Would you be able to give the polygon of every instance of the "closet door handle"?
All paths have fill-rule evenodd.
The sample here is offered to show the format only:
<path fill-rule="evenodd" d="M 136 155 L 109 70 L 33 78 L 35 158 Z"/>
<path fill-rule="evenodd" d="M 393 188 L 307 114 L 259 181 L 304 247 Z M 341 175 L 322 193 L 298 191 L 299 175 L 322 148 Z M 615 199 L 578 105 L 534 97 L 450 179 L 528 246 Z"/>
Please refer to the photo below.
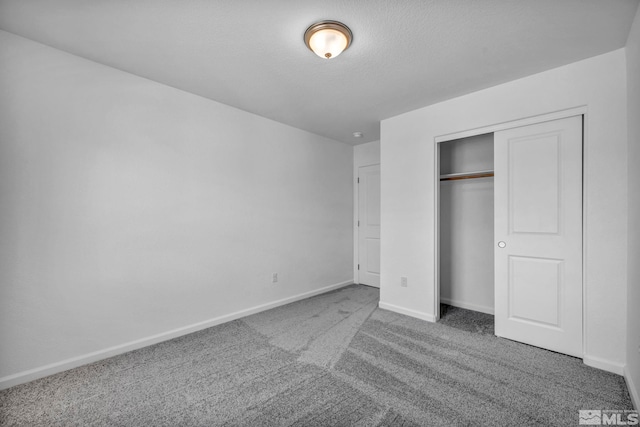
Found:
<path fill-rule="evenodd" d="M 503 241 L 499 241 L 498 243 L 498 247 L 500 248 L 504 248 L 506 247 L 506 243 Z"/>

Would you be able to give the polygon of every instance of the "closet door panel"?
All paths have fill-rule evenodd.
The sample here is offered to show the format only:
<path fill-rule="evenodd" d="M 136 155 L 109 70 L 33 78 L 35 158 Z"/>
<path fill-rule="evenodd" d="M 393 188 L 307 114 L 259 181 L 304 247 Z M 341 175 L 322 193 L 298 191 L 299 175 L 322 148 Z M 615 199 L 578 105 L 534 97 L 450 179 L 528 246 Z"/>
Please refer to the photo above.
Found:
<path fill-rule="evenodd" d="M 495 251 L 495 311 L 496 335 L 571 355 L 582 357 L 582 119 L 578 116 L 499 132 L 495 133 Z"/>
<path fill-rule="evenodd" d="M 514 139 L 506 146 L 509 151 L 508 167 L 509 193 L 509 213 L 510 233 L 538 233 L 557 234 L 559 226 L 559 192 L 560 186 L 558 181 L 560 164 L 559 152 L 560 136 L 557 132 L 532 138 Z M 542 187 L 547 191 L 536 191 Z"/>
<path fill-rule="evenodd" d="M 550 327 L 559 327 L 562 287 L 562 260 L 514 256 L 509 256 L 509 289 L 508 318 L 535 323 L 541 326 Z"/>

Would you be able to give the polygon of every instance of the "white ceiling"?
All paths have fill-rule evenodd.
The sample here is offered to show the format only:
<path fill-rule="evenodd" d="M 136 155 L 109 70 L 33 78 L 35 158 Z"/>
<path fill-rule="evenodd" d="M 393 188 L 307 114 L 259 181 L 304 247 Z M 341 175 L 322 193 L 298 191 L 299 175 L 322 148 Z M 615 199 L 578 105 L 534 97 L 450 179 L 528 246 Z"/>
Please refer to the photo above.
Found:
<path fill-rule="evenodd" d="M 624 47 L 639 0 L 269 0 L 0 0 L 0 28 L 48 45 L 147 78 L 305 130 L 353 145 L 378 139 L 380 120 L 439 101 Z M 310 24 L 327 19 L 343 21 L 354 33 L 353 45 L 336 59 L 324 60 L 310 52 L 303 43 L 303 33 Z M 356 140 L 351 134 L 362 130 L 364 137 Z"/>

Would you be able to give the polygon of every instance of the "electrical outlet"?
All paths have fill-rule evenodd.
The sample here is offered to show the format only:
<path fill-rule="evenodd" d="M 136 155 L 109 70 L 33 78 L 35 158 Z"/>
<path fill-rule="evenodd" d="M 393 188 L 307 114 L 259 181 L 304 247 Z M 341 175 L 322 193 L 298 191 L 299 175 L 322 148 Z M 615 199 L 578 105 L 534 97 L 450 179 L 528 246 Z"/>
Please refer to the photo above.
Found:
<path fill-rule="evenodd" d="M 271 282 L 273 283 L 277 283 L 278 281 L 278 273 L 272 273 L 272 277 Z"/>
<path fill-rule="evenodd" d="M 401 277 L 400 283 L 401 287 L 406 287 L 408 286 L 407 281 L 407 277 Z"/>

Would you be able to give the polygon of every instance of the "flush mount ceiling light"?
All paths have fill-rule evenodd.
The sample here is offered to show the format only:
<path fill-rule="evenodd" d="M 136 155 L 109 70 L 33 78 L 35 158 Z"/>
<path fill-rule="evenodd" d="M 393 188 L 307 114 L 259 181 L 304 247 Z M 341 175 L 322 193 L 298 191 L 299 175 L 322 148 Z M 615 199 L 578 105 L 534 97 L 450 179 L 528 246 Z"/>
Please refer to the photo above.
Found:
<path fill-rule="evenodd" d="M 323 58 L 330 59 L 336 57 L 350 46 L 352 39 L 352 34 L 350 29 L 345 25 L 336 21 L 322 21 L 312 25 L 305 31 L 304 38 L 306 46 L 319 56 Z"/>

